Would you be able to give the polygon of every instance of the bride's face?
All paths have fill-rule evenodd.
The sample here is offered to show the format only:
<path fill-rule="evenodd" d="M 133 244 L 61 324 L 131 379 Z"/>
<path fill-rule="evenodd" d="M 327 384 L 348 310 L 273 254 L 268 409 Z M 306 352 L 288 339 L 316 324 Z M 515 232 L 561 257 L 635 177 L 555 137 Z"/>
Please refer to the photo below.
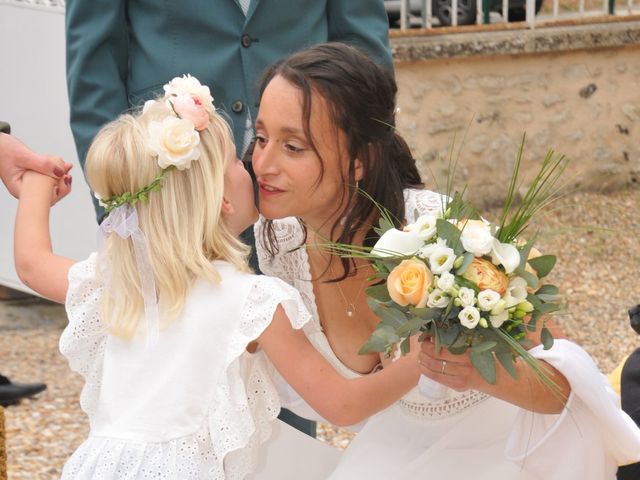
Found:
<path fill-rule="evenodd" d="M 334 220 L 344 209 L 348 162 L 345 134 L 333 125 L 326 100 L 316 92 L 312 93 L 309 127 L 313 141 L 306 136 L 304 129 L 301 91 L 282 77 L 276 75 L 267 86 L 262 96 L 256 124 L 256 142 L 252 160 L 259 187 L 259 210 L 266 218 L 273 219 L 294 216 L 301 218 L 312 226 L 319 227 Z"/>

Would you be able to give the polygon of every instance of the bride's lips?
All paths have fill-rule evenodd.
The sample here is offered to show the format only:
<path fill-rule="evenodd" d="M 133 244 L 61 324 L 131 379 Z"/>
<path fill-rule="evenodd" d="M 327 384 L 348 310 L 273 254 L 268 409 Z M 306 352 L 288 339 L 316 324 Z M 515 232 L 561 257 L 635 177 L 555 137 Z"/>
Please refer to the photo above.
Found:
<path fill-rule="evenodd" d="M 284 191 L 278 188 L 265 183 L 259 182 L 259 192 L 261 196 L 270 196 L 275 195 L 281 193 L 285 192 Z"/>

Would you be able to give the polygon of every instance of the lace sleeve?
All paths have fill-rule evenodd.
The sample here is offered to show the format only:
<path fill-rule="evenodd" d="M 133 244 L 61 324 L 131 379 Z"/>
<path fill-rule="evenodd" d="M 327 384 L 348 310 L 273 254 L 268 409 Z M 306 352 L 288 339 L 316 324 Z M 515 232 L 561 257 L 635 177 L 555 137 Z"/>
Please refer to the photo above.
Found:
<path fill-rule="evenodd" d="M 214 478 L 243 479 L 255 468 L 260 447 L 271 435 L 271 423 L 280 412 L 280 401 L 273 380 L 274 368 L 262 351 L 250 355 L 245 352 L 246 345 L 257 338 L 269 326 L 277 306 L 282 305 L 294 329 L 299 329 L 309 320 L 310 316 L 296 290 L 280 280 L 265 276 L 256 276 L 243 307 L 237 334 L 231 344 L 227 354 L 226 381 L 220 383 L 209 416 L 209 431 L 215 433 L 216 456 L 224 459 L 224 474 L 221 467 Z"/>
<path fill-rule="evenodd" d="M 437 214 L 441 212 L 448 202 L 448 198 L 444 195 L 428 190 L 414 189 L 407 189 L 404 191 L 405 205 L 405 216 L 408 223 L 414 222 L 420 216 L 426 214 Z"/>
<path fill-rule="evenodd" d="M 254 232 L 256 240 L 256 248 L 260 269 L 265 274 L 285 280 L 287 283 L 292 284 L 294 280 L 293 276 L 297 270 L 289 265 L 291 256 L 290 252 L 300 246 L 303 240 L 303 232 L 299 223 L 296 218 L 290 217 L 274 221 L 272 225 L 278 249 L 274 256 L 267 251 L 265 235 L 266 225 L 265 218 L 261 216 L 257 223 L 254 226 Z"/>

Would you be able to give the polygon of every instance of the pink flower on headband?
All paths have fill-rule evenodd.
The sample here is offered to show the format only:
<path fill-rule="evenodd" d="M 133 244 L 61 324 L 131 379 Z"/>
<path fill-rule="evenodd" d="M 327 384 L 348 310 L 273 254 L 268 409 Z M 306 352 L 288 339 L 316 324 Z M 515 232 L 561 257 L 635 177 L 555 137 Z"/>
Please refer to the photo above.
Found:
<path fill-rule="evenodd" d="M 187 95 L 179 95 L 168 99 L 167 102 L 170 102 L 173 109 L 177 115 L 181 118 L 189 120 L 193 123 L 196 130 L 201 131 L 208 127 L 210 120 L 209 114 L 198 97 Z"/>
<path fill-rule="evenodd" d="M 165 96 L 165 100 L 185 95 L 198 99 L 205 108 L 210 111 L 214 111 L 213 101 L 213 97 L 211 96 L 209 87 L 200 83 L 198 79 L 188 74 L 181 77 L 176 77 L 164 86 Z"/>

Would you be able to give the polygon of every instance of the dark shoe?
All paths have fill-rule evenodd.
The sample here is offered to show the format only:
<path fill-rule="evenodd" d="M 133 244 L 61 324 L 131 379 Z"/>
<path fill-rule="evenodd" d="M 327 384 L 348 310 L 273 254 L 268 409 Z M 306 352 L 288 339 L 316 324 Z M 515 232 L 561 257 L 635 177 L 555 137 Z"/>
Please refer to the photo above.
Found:
<path fill-rule="evenodd" d="M 6 406 L 18 403 L 23 398 L 29 397 L 41 392 L 46 389 L 46 385 L 42 383 L 23 384 L 11 382 L 7 377 L 0 375 L 0 406 Z"/>

